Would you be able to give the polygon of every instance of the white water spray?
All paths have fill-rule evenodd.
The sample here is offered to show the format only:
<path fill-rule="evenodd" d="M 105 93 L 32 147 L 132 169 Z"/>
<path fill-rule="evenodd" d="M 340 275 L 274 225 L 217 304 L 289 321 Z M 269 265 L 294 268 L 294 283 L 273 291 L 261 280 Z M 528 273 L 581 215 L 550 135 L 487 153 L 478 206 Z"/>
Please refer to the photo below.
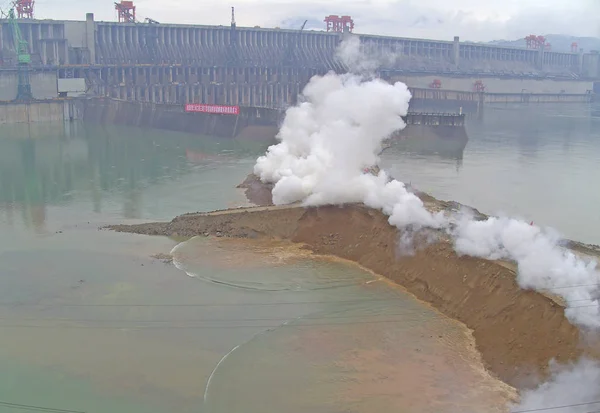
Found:
<path fill-rule="evenodd" d="M 457 253 L 490 259 L 506 259 L 515 261 L 518 266 L 518 281 L 521 287 L 550 291 L 563 297 L 571 307 L 566 313 L 571 322 L 589 327 L 600 327 L 596 297 L 596 292 L 600 279 L 595 262 L 578 257 L 559 245 L 559 237 L 550 231 L 513 219 L 490 218 L 484 221 L 476 221 L 464 215 L 450 216 L 441 213 L 431 214 L 416 195 L 408 191 L 403 183 L 389 178 L 384 171 L 375 176 L 363 170 L 377 163 L 383 141 L 396 131 L 406 126 L 401 117 L 407 114 L 411 94 L 403 83 L 390 84 L 367 75 L 330 73 L 324 76 L 314 76 L 304 90 L 302 103 L 288 110 L 278 137 L 281 142 L 269 148 L 266 154 L 257 160 L 254 171 L 263 182 L 274 183 L 273 200 L 276 205 L 301 201 L 308 206 L 357 202 L 382 210 L 389 218 L 389 223 L 399 228 L 445 228 L 455 239 Z M 355 38 L 343 43 L 337 55 L 350 67 L 360 71 L 376 67 L 371 63 L 361 65 L 360 42 Z"/>
<path fill-rule="evenodd" d="M 584 413 L 597 412 L 600 404 L 600 366 L 597 362 L 586 359 L 581 359 L 575 364 L 561 367 L 553 362 L 550 364 L 552 376 L 547 382 L 543 383 L 535 389 L 522 392 L 520 404 L 511 407 L 513 411 L 519 412 L 524 411 L 550 411 L 562 413 Z"/>
<path fill-rule="evenodd" d="M 303 92 L 304 101 L 288 111 L 278 137 L 281 142 L 269 148 L 265 156 L 258 158 L 254 171 L 263 182 L 274 183 L 273 198 L 276 205 L 301 201 L 307 206 L 360 202 L 383 211 L 389 218 L 389 223 L 399 228 L 413 230 L 426 227 L 446 230 L 454 238 L 456 253 L 494 260 L 507 259 L 518 263 L 518 284 L 525 289 L 547 290 L 564 298 L 569 306 L 565 313 L 570 321 L 586 328 L 597 329 L 600 325 L 598 309 L 598 289 L 600 278 L 595 261 L 582 258 L 562 247 L 557 234 L 515 219 L 493 217 L 483 221 L 477 221 L 464 213 L 452 215 L 430 214 L 419 198 L 409 191 L 403 183 L 389 178 L 384 171 L 375 176 L 363 170 L 377 163 L 382 142 L 394 132 L 406 126 L 401 117 L 406 115 L 411 95 L 403 83 L 388 84 L 365 72 L 376 68 L 373 58 L 361 56 L 359 39 L 351 38 L 343 43 L 337 55 L 357 74 L 314 76 Z M 600 378 L 600 367 L 594 363 L 583 361 L 562 369 L 555 366 L 552 380 L 543 384 L 536 390 L 524 393 L 521 405 L 517 409 L 558 405 L 562 402 L 585 402 L 594 397 Z M 583 386 L 572 401 L 557 395 L 575 385 Z"/>

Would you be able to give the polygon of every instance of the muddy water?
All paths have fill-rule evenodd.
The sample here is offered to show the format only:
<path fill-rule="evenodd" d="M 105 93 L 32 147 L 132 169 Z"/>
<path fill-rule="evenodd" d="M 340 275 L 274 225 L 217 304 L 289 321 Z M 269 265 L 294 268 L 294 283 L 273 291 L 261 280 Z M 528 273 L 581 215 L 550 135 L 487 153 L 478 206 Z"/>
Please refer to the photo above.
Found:
<path fill-rule="evenodd" d="M 11 129 L 0 141 L 0 238 L 0 401 L 90 412 L 247 412 L 280 411 L 298 412 L 385 411 L 501 411 L 510 392 L 483 371 L 467 330 L 417 302 L 396 287 L 350 264 L 310 256 L 306 251 L 289 245 L 202 238 L 185 241 L 97 231 L 99 226 L 110 223 L 165 219 L 184 212 L 222 208 L 243 203 L 243 197 L 233 186 L 241 182 L 266 144 L 220 141 L 211 138 L 128 129 L 62 125 L 34 130 Z M 174 265 L 151 256 L 173 251 Z"/>
<path fill-rule="evenodd" d="M 177 246 L 173 253 L 176 265 L 196 280 L 205 283 L 223 285 L 236 290 L 244 290 L 251 296 L 262 297 L 261 310 L 248 308 L 246 322 L 268 327 L 235 344 L 212 371 L 205 394 L 207 411 L 222 412 L 236 411 L 259 412 L 266 410 L 296 412 L 381 411 L 430 412 L 503 411 L 504 402 L 514 394 L 508 387 L 491 378 L 482 368 L 471 337 L 466 329 L 413 299 L 396 286 L 351 264 L 320 257 L 312 257 L 296 246 L 265 242 L 195 238 Z M 256 319 L 250 314 L 261 314 Z"/>

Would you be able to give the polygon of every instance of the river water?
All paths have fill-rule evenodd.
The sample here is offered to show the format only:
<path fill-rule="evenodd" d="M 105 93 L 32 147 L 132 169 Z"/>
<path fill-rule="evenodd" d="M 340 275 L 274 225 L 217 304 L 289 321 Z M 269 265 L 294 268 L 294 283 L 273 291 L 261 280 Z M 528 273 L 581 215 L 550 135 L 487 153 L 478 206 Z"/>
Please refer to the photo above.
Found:
<path fill-rule="evenodd" d="M 267 144 L 120 127 L 85 125 L 40 124 L 27 127 L 0 127 L 0 366 L 0 412 L 12 411 L 9 403 L 92 412 L 332 412 L 451 412 L 500 411 L 511 392 L 484 372 L 467 329 L 407 296 L 401 289 L 348 263 L 314 257 L 288 244 L 204 238 L 185 241 L 99 231 L 98 227 L 111 223 L 169 219 L 180 213 L 244 205 L 244 196 L 234 187 L 243 180 Z M 487 212 L 501 209 L 552 224 L 564 232 L 593 242 L 599 227 L 592 210 L 599 191 L 593 191 L 598 151 L 597 122 L 592 113 L 548 106 L 521 110 L 502 108 L 487 112 L 483 120 L 469 120 L 470 140 L 460 155 L 403 147 L 400 142 L 386 152 L 384 161 L 397 176 L 442 197 L 468 203 Z M 158 255 L 173 251 L 176 265 L 163 262 Z M 565 219 L 565 211 L 574 210 L 577 201 L 578 213 Z M 536 119 L 534 127 L 526 119 Z"/>
<path fill-rule="evenodd" d="M 486 107 L 482 120 L 475 117 L 467 119 L 468 142 L 464 150 L 460 150 L 460 144 L 439 146 L 432 143 L 425 147 L 417 147 L 400 143 L 384 152 L 382 166 L 400 180 L 408 182 L 440 199 L 453 200 L 478 208 L 482 212 L 495 215 L 516 216 L 543 226 L 551 226 L 569 238 L 588 243 L 600 244 L 600 215 L 598 211 L 600 196 L 598 185 L 600 177 L 600 106 L 574 104 L 550 105 L 501 105 Z"/>

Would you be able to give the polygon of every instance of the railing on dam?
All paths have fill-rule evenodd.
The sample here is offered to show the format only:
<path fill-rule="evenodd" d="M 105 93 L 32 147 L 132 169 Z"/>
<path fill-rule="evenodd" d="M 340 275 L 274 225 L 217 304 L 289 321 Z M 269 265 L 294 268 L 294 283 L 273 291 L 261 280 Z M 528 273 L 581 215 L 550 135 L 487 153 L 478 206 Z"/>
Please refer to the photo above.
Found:
<path fill-rule="evenodd" d="M 441 113 L 429 113 L 409 112 L 403 119 L 407 125 L 443 126 L 462 127 L 465 125 L 465 114 Z"/>
<path fill-rule="evenodd" d="M 407 115 L 402 117 L 402 118 L 407 125 L 443 126 L 462 127 L 465 125 L 465 113 L 433 112 L 423 112 L 415 111 L 413 112 L 408 112 Z M 267 106 L 251 106 L 245 107 L 246 109 L 267 110 L 277 111 L 282 116 L 291 105 L 271 105 Z"/>
<path fill-rule="evenodd" d="M 465 113 L 433 112 L 420 112 L 416 111 L 407 113 L 407 115 L 402 117 L 402 118 L 407 125 L 443 126 L 462 127 L 465 125 Z M 263 110 L 271 110 L 276 111 L 283 115 L 291 105 L 273 105 L 269 106 L 258 106 L 246 107 L 246 110 L 250 109 Z"/>

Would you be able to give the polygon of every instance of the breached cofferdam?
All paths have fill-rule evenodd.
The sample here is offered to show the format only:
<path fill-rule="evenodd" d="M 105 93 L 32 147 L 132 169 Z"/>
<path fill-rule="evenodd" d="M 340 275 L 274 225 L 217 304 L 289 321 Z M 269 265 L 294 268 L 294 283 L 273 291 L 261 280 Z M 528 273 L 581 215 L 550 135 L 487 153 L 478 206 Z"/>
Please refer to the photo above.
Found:
<path fill-rule="evenodd" d="M 416 234 L 415 254 L 400 254 L 398 244 L 403 232 L 388 224 L 388 217 L 379 211 L 361 205 L 329 206 L 307 208 L 297 205 L 265 206 L 181 215 L 170 222 L 111 226 L 113 230 L 140 234 L 183 237 L 204 236 L 259 238 L 263 237 L 287 240 L 304 245 L 315 253 L 335 256 L 352 261 L 401 285 L 419 299 L 429 303 L 446 315 L 462 322 L 472 331 L 486 366 L 502 380 L 516 387 L 531 385 L 548 373 L 548 363 L 553 359 L 561 363 L 575 360 L 584 353 L 594 353 L 579 341 L 579 330 L 566 319 L 564 305 L 557 297 L 519 288 L 516 279 L 516 267 L 509 262 L 487 260 L 457 255 L 450 240 L 442 233 L 438 233 L 436 242 L 430 243 L 431 233 Z M 455 208 L 455 204 L 438 201 L 424 194 L 419 194 L 430 211 Z M 584 250 L 580 244 L 572 244 L 575 249 Z"/>

